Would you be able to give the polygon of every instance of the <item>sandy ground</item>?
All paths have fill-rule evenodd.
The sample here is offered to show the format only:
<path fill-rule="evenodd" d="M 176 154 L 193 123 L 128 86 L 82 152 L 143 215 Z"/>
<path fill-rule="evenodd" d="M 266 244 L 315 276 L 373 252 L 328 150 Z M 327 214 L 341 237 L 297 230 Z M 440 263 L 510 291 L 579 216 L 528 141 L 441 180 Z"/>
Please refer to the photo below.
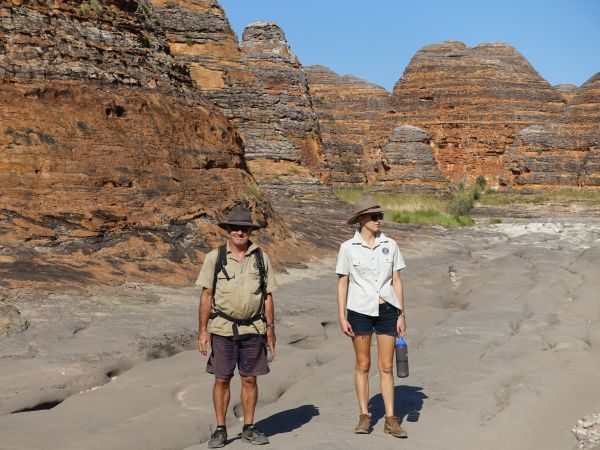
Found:
<path fill-rule="evenodd" d="M 270 374 L 259 379 L 258 425 L 271 437 L 271 448 L 302 449 L 351 449 L 376 448 L 489 450 L 574 449 L 578 445 L 571 430 L 583 415 L 600 411 L 600 224 L 597 219 L 508 220 L 493 226 L 483 219 L 473 228 L 458 230 L 388 226 L 384 230 L 399 240 L 408 266 L 403 272 L 408 317 L 410 377 L 396 380 L 396 409 L 410 437 L 401 441 L 383 433 L 383 407 L 379 391 L 374 346 L 370 405 L 376 426 L 370 436 L 351 433 L 358 416 L 353 384 L 353 354 L 349 340 L 342 335 L 336 321 L 334 255 L 279 277 L 282 287 L 276 294 L 278 351 Z M 212 377 L 204 372 L 206 359 L 194 349 L 198 290 L 142 285 L 130 285 L 86 295 L 20 296 L 12 301 L 32 323 L 27 333 L 0 340 L 0 450 L 62 449 L 203 450 L 214 422 L 211 398 Z M 237 438 L 240 431 L 239 381 L 235 378 L 230 408 L 228 448 L 248 448 Z"/>

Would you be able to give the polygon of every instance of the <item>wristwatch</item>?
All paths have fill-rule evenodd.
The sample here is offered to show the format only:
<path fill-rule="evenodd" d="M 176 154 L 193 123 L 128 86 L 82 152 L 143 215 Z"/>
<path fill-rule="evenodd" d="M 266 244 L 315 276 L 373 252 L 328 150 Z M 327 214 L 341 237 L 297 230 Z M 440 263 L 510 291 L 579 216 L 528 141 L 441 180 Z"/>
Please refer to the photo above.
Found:
<path fill-rule="evenodd" d="M 267 329 L 269 328 L 273 329 L 275 328 L 275 324 L 273 323 L 265 323 L 265 325 Z"/>

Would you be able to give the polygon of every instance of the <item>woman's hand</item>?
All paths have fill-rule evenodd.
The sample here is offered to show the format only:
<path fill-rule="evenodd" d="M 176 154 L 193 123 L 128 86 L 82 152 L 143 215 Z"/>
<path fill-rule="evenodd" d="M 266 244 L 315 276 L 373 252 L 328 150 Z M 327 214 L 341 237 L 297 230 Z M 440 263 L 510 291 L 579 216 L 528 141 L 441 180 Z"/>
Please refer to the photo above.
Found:
<path fill-rule="evenodd" d="M 399 315 L 397 321 L 397 332 L 398 336 L 405 337 L 406 335 L 406 329 L 407 331 L 405 316 L 403 315 Z"/>
<path fill-rule="evenodd" d="M 354 337 L 354 333 L 350 324 L 345 318 L 341 318 L 339 319 L 340 327 L 341 329 L 344 334 L 350 337 Z"/>

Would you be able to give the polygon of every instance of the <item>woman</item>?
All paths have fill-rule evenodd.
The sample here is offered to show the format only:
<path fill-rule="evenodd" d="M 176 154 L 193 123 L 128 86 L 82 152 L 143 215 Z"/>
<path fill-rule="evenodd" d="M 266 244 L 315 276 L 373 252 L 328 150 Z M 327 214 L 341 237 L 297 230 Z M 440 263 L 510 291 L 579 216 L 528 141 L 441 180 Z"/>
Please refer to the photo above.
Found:
<path fill-rule="evenodd" d="M 385 416 L 384 432 L 397 437 L 406 438 L 407 434 L 394 414 L 394 393 L 393 364 L 396 335 L 404 336 L 406 332 L 403 291 L 399 272 L 405 265 L 397 244 L 394 240 L 386 237 L 380 230 L 384 210 L 372 197 L 361 198 L 356 204 L 354 213 L 347 224 L 358 223 L 359 227 L 353 238 L 343 243 L 340 248 L 336 269 L 338 275 L 337 298 L 339 321 L 342 331 L 351 338 L 356 356 L 355 371 L 355 385 L 360 411 L 359 422 L 355 429 L 355 433 L 366 434 L 371 432 L 371 417 L 368 411 L 369 387 L 370 352 L 372 333 L 376 334 L 378 353 L 377 362 L 380 375 L 381 392 L 385 408 Z"/>

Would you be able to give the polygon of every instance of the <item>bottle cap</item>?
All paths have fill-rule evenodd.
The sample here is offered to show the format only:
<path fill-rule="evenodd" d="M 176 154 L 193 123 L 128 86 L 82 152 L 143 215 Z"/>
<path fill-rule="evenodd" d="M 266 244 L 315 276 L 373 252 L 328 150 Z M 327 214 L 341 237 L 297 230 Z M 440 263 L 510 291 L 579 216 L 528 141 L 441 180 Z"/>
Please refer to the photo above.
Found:
<path fill-rule="evenodd" d="M 406 346 L 406 343 L 403 337 L 397 337 L 396 340 L 396 346 Z"/>

